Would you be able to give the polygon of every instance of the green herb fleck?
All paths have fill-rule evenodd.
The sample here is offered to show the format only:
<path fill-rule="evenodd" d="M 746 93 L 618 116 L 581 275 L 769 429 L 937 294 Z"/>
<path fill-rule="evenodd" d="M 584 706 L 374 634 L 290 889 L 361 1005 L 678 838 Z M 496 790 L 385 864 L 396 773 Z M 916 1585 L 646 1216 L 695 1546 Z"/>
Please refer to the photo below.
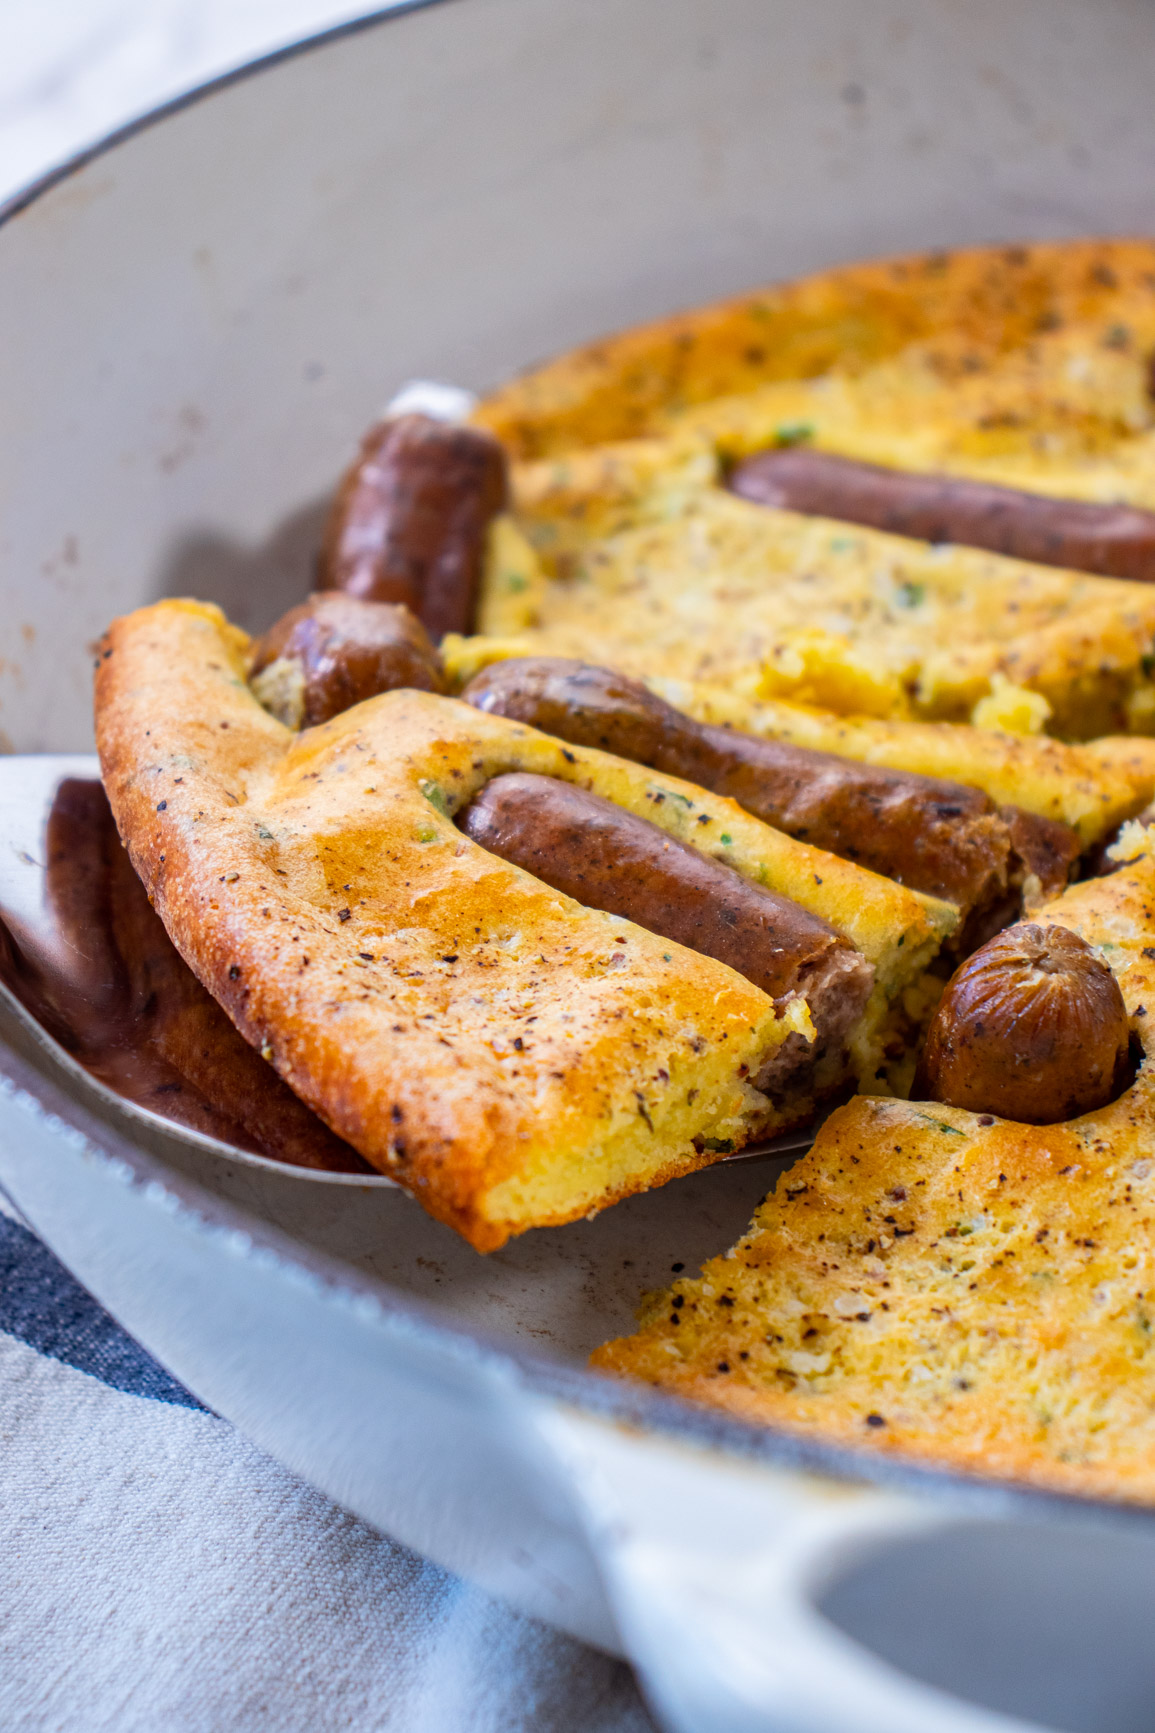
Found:
<path fill-rule="evenodd" d="M 896 594 L 896 602 L 898 606 L 907 609 L 915 608 L 923 603 L 926 592 L 923 584 L 911 582 L 905 582 L 898 587 Z"/>
<path fill-rule="evenodd" d="M 731 1140 L 707 1138 L 702 1138 L 701 1147 L 706 1151 L 723 1154 L 732 1153 L 734 1146 Z"/>
<path fill-rule="evenodd" d="M 522 573 L 514 572 L 506 575 L 506 587 L 509 592 L 516 594 L 523 592 L 528 588 L 528 579 Z"/>
<path fill-rule="evenodd" d="M 447 799 L 444 790 L 435 781 L 425 780 L 420 783 L 421 792 L 434 808 L 444 817 L 450 817 Z"/>
<path fill-rule="evenodd" d="M 779 447 L 789 447 L 797 445 L 806 441 L 813 437 L 815 429 L 812 424 L 805 422 L 787 422 L 779 425 L 775 430 L 775 438 Z"/>
<path fill-rule="evenodd" d="M 729 833 L 722 833 L 720 837 L 720 842 L 725 846 L 732 846 L 733 839 Z"/>
<path fill-rule="evenodd" d="M 945 1133 L 961 1137 L 965 1135 L 962 1131 L 946 1122 L 926 1114 L 919 1113 L 915 1116 L 928 1124 Z"/>

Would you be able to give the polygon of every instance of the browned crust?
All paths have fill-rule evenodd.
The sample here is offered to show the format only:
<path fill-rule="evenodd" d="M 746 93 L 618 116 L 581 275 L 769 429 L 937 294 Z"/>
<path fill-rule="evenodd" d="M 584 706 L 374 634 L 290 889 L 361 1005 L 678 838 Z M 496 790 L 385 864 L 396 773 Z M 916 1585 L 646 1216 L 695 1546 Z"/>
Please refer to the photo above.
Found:
<path fill-rule="evenodd" d="M 454 828 L 448 813 L 493 775 L 527 766 L 597 787 L 609 775 L 628 784 L 648 773 L 599 753 L 571 754 L 545 736 L 428 693 L 396 692 L 372 699 L 324 726 L 294 737 L 258 706 L 243 678 L 248 643 L 210 607 L 176 601 L 116 621 L 99 656 L 96 723 L 106 788 L 122 837 L 175 945 L 242 1033 L 335 1131 L 483 1250 L 527 1226 L 557 1224 L 707 1163 L 730 1146 L 722 1122 L 756 1132 L 768 1105 L 740 1079 L 757 1071 L 790 1030 L 766 996 L 723 965 L 577 904 L 479 849 Z M 899 956 L 930 946 L 944 911 L 758 826 L 767 847 L 792 860 L 856 911 L 867 891 L 910 944 Z M 568 1149 L 576 1172 L 618 1133 L 602 1184 L 528 1205 L 491 1200 Z M 713 802 L 708 829 L 740 829 L 742 817 L 728 802 Z M 691 800 L 671 781 L 670 807 Z"/>
<path fill-rule="evenodd" d="M 1155 243 L 1148 239 L 1092 239 L 932 252 L 852 265 L 755 291 L 628 329 L 549 361 L 488 395 L 474 418 L 499 436 L 516 458 L 533 458 L 576 447 L 642 436 L 659 429 L 665 412 L 771 381 L 812 377 L 835 367 L 855 372 L 927 337 L 941 340 L 943 369 L 980 363 L 1069 321 L 1104 317 L 1136 300 L 1149 304 L 1155 292 Z"/>

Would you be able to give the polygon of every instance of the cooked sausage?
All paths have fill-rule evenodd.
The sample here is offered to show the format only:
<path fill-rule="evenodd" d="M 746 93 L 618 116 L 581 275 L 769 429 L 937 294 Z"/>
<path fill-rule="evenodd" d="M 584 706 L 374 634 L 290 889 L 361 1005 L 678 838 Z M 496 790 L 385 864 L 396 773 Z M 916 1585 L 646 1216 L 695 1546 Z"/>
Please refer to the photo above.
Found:
<path fill-rule="evenodd" d="M 424 628 L 406 606 L 360 600 L 338 592 L 321 592 L 287 613 L 254 645 L 249 674 L 258 698 L 281 720 L 291 727 L 313 726 L 378 693 L 406 687 L 443 693 L 445 686 L 440 659 Z"/>
<path fill-rule="evenodd" d="M 1059 894 L 1069 881 L 1079 857 L 1081 845 L 1077 833 L 1064 823 L 1008 805 L 999 807 L 999 816 L 1007 827 L 1013 858 L 1021 864 L 1021 875 L 1033 874 L 1039 882 L 1039 896 L 1048 899 Z"/>
<path fill-rule="evenodd" d="M 327 524 L 320 564 L 320 587 L 339 589 L 361 599 L 406 604 L 437 641 L 448 631 L 467 632 L 472 626 L 489 522 L 506 506 L 508 492 L 507 464 L 502 446 L 492 435 L 476 428 L 447 424 L 422 414 L 406 414 L 374 425 L 363 440 L 359 456 L 342 481 Z"/>
<path fill-rule="evenodd" d="M 524 658 L 491 665 L 470 682 L 461 696 L 477 707 L 521 720 L 576 744 L 602 748 L 728 796 L 768 824 L 911 887 L 947 899 L 978 920 L 1013 896 L 1027 870 L 1037 872 L 1047 894 L 1058 893 L 1079 850 L 1078 837 L 1066 826 L 1008 809 L 1003 817 L 981 790 L 952 782 L 863 763 L 837 755 L 696 722 L 624 675 L 566 659 Z"/>
<path fill-rule="evenodd" d="M 998 935 L 963 964 L 949 982 L 929 1028 L 914 1087 L 915 1096 L 1031 1124 L 1054 1124 L 1106 1106 L 1125 1086 L 1129 1069 L 1129 1028 L 1127 1011 L 1117 980 L 1102 959 L 1078 934 L 1058 926 L 1024 921 Z"/>
<path fill-rule="evenodd" d="M 762 452 L 737 464 L 727 482 L 733 492 L 753 503 L 844 520 L 931 542 L 963 544 L 1039 563 L 1148 582 L 1155 581 L 1155 513 L 1128 506 L 1056 498 L 954 476 L 902 471 L 825 452 L 796 447 Z"/>
<path fill-rule="evenodd" d="M 780 1002 L 794 993 L 806 998 L 817 1034 L 811 1060 L 844 1047 L 849 1031 L 862 1012 L 873 983 L 873 968 L 828 924 L 786 898 L 757 885 L 604 798 L 557 779 L 516 772 L 492 779 L 458 818 L 458 824 L 475 842 L 584 904 L 622 916 L 651 931 L 725 963 Z"/>

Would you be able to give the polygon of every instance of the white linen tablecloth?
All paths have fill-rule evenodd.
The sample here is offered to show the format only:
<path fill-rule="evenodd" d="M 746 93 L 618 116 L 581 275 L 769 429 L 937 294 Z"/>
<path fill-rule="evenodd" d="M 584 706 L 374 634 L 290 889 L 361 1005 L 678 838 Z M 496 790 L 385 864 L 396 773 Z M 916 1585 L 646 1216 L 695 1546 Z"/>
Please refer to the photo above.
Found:
<path fill-rule="evenodd" d="M 12 1733 L 222 1733 L 267 1729 L 271 1733 L 379 1733 L 653 1733 L 628 1668 L 515 1612 L 378 1534 L 280 1467 L 198 1403 L 114 1323 L 4 1204 L 0 1206 L 0 1728 Z"/>

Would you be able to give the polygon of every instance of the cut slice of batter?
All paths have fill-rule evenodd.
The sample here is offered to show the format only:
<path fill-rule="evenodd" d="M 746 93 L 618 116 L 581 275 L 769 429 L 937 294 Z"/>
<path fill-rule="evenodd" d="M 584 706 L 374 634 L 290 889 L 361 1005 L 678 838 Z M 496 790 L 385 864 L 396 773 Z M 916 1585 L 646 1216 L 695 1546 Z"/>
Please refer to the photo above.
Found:
<path fill-rule="evenodd" d="M 1116 853 L 1129 863 L 1107 877 L 1072 887 L 1035 918 L 1070 928 L 1094 946 L 1116 975 L 1143 1058 L 1132 1086 L 1103 1110 L 1063 1124 L 1029 1126 L 934 1104 L 857 1098 L 827 1121 L 810 1153 L 782 1177 L 734 1251 L 648 1301 L 640 1333 L 598 1349 L 594 1363 L 761 1422 L 1015 1479 L 1127 1499 L 1155 1499 L 1155 1042 L 1155 831 L 1135 824 L 1125 831 Z"/>
<path fill-rule="evenodd" d="M 752 1083 L 781 1044 L 812 1029 L 803 1000 L 776 1003 L 731 968 L 622 919 L 585 907 L 469 841 L 452 820 L 491 779 L 518 770 L 571 782 L 600 795 L 747 878 L 791 898 L 841 932 L 874 969 L 874 991 L 850 1042 L 858 1079 L 878 1088 L 895 1035 L 925 1008 L 922 975 L 957 922 L 957 910 L 771 831 L 726 800 L 597 751 L 582 750 L 430 692 L 396 691 L 372 698 L 319 727 L 295 735 L 261 708 L 246 681 L 248 641 L 210 605 L 168 601 L 115 622 L 98 659 L 97 732 L 106 786 L 122 837 L 177 948 L 245 1035 L 335 1131 L 484 1251 L 531 1226 L 562 1223 L 700 1166 L 803 1116 L 814 1100 L 769 1101 Z"/>

